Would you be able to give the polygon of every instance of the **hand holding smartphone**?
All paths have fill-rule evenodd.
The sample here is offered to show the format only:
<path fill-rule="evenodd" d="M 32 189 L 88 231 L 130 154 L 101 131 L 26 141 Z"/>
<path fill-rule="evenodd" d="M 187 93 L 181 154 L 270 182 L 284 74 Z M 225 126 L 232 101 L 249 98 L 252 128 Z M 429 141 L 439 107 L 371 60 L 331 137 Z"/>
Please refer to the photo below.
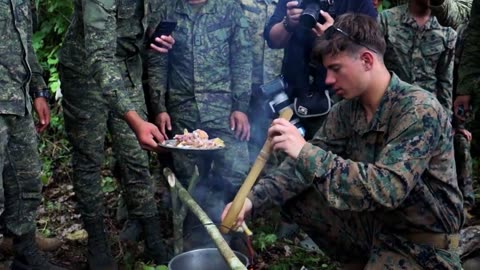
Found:
<path fill-rule="evenodd" d="M 151 36 L 148 43 L 152 44 L 152 43 L 157 46 L 162 47 L 162 45 L 155 41 L 155 38 L 163 36 L 168 36 L 172 34 L 172 33 L 175 29 L 177 25 L 177 22 L 167 21 L 161 21 L 157 26 L 154 32 Z"/>

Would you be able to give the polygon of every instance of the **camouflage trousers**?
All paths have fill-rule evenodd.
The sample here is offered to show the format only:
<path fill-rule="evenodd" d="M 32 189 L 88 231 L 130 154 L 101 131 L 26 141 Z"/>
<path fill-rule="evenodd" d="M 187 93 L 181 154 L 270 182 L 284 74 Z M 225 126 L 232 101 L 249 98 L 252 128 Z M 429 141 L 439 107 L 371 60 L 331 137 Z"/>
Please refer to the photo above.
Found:
<path fill-rule="evenodd" d="M 198 114 L 198 110 L 191 110 L 187 112 L 173 112 L 170 114 L 172 123 L 172 134 L 182 134 L 184 129 L 188 129 L 190 132 L 196 129 L 200 129 L 204 130 L 208 133 L 210 138 L 220 137 L 225 143 L 225 149 L 200 156 L 195 156 L 192 154 L 173 153 L 174 168 L 179 179 L 185 186 L 194 173 L 195 165 L 197 165 L 202 178 L 208 179 L 208 184 L 211 188 L 223 191 L 226 200 L 231 200 L 239 189 L 245 178 L 249 168 L 248 159 L 248 147 L 247 142 L 242 142 L 236 139 L 233 132 L 230 128 L 229 119 L 220 119 L 208 122 L 200 122 L 200 118 Z M 188 112 L 188 119 L 184 117 L 181 116 Z M 189 119 L 197 119 L 193 122 Z"/>
<path fill-rule="evenodd" d="M 69 141 L 73 148 L 72 162 L 73 168 L 73 182 L 79 210 L 84 217 L 93 217 L 103 214 L 104 210 L 101 183 L 101 169 L 104 159 L 104 144 L 107 131 L 111 134 L 113 155 L 115 159 L 117 173 L 119 177 L 122 194 L 127 206 L 130 218 L 150 217 L 157 214 L 157 209 L 155 204 L 149 165 L 148 153 L 141 149 L 134 133 L 123 119 L 117 114 L 110 110 L 108 105 L 96 83 L 90 78 L 61 65 L 60 70 L 63 98 L 62 103 L 65 121 L 65 127 Z M 143 91 L 141 85 L 135 85 L 128 83 L 127 87 L 131 94 L 130 97 L 139 115 L 146 119 L 146 108 Z"/>
<path fill-rule="evenodd" d="M 7 232 L 16 235 L 23 235 L 36 230 L 36 211 L 41 202 L 41 183 L 40 179 L 41 167 L 37 146 L 37 136 L 31 115 L 22 116 L 6 115 L 0 115 L 0 212 L 3 224 Z"/>
<path fill-rule="evenodd" d="M 464 199 L 464 205 L 467 210 L 473 207 L 475 202 L 475 197 L 473 187 L 472 158 L 470 152 L 470 142 L 461 134 L 458 133 L 454 135 L 454 146 L 456 167 L 457 177 L 460 190 L 461 189 Z"/>
<path fill-rule="evenodd" d="M 356 263 L 364 265 L 366 269 L 461 269 L 460 259 L 457 252 L 438 249 L 425 245 L 417 245 L 394 233 L 384 226 L 381 219 L 375 212 L 361 212 L 341 211 L 328 207 L 324 199 L 315 189 L 310 188 L 287 203 L 283 209 L 287 217 L 299 225 L 313 240 L 319 247 L 333 259 L 342 263 Z"/>

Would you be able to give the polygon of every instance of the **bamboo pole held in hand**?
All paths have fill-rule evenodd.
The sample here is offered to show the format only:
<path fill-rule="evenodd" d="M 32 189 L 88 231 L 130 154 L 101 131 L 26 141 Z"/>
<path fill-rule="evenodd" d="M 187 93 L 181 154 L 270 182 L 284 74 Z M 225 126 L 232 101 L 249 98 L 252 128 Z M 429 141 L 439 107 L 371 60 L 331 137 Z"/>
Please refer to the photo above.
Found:
<path fill-rule="evenodd" d="M 265 165 L 272 151 L 271 147 L 271 143 L 268 137 L 258 156 L 250 171 L 241 187 L 236 195 L 230 208 L 223 221 L 220 229 L 222 233 L 226 234 L 235 227 L 236 220 L 240 212 L 243 207 L 245 201 L 248 194 L 252 188 Z M 289 121 L 293 115 L 293 111 L 289 106 L 280 112 L 279 118 L 285 119 Z"/>

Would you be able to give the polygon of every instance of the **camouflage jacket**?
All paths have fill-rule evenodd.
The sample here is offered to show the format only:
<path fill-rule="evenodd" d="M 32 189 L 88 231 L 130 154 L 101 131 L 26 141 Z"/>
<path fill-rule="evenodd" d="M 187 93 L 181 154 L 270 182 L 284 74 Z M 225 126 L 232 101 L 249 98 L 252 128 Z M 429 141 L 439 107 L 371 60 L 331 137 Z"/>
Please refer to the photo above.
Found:
<path fill-rule="evenodd" d="M 465 33 L 465 39 L 463 45 L 463 53 L 459 67 L 459 79 L 457 89 L 457 95 L 474 95 L 478 100 L 478 91 L 480 88 L 480 49 L 479 45 L 480 39 L 480 0 L 475 0 L 472 5 L 471 17 Z"/>
<path fill-rule="evenodd" d="M 150 95 L 154 114 L 167 111 L 188 119 L 188 110 L 198 108 L 201 122 L 229 117 L 232 111 L 238 111 L 247 112 L 250 99 L 252 64 L 251 41 L 248 23 L 239 4 L 232 0 L 208 0 L 198 11 L 197 15 L 186 0 L 176 0 L 165 2 L 153 10 L 155 18 L 159 21 L 177 21 L 177 28 L 173 33 L 176 43 L 167 56 L 148 52 L 148 70 Z"/>
<path fill-rule="evenodd" d="M 431 6 L 432 14 L 436 16 L 441 25 L 451 27 L 455 29 L 463 23 L 467 22 L 469 18 L 470 14 L 470 10 L 472 5 L 472 0 L 435 0 L 437 1 L 430 1 L 433 2 Z M 409 0 L 390 0 L 391 4 L 390 8 L 391 7 L 395 7 L 401 5 L 408 4 Z"/>
<path fill-rule="evenodd" d="M 142 83 L 142 67 L 140 54 L 142 50 L 145 33 L 147 28 L 148 0 L 74 0 L 74 12 L 71 24 L 65 38 L 63 47 L 60 53 L 60 60 L 61 64 L 87 77 L 93 77 L 98 84 L 113 110 L 122 115 L 129 111 L 135 110 L 128 96 L 126 85 L 138 85 Z"/>
<path fill-rule="evenodd" d="M 47 88 L 42 76 L 42 70 L 38 62 L 32 46 L 32 19 L 29 0 L 0 0 L 0 36 L 2 40 L 0 44 L 0 79 L 2 83 L 2 89 L 0 93 L 0 114 L 9 114 L 23 116 L 31 112 L 31 102 L 28 93 L 30 93 Z"/>
<path fill-rule="evenodd" d="M 348 211 L 375 211 L 387 229 L 406 232 L 419 231 L 452 233 L 458 232 L 463 223 L 463 208 L 462 195 L 457 184 L 456 177 L 451 125 L 448 116 L 434 96 L 426 91 L 401 81 L 397 76 L 393 74 L 389 86 L 369 124 L 359 99 L 344 100 L 335 105 L 313 140 L 305 144 L 296 161 L 288 157 L 273 174 L 263 178 L 258 182 L 249 195 L 254 205 L 254 213 L 258 214 L 273 204 L 281 205 L 308 188 L 313 188 L 320 193 L 328 205 L 336 209 Z"/>
<path fill-rule="evenodd" d="M 395 72 L 401 79 L 409 83 L 418 85 L 426 90 L 435 94 L 440 102 L 448 111 L 452 111 L 452 103 L 454 55 L 454 51 L 456 40 L 456 31 L 449 27 L 444 27 L 439 24 L 436 18 L 432 16 L 423 28 L 419 27 L 415 20 L 410 14 L 406 5 L 405 5 L 382 11 L 378 19 L 387 43 L 387 50 L 385 54 L 385 64 L 390 70 Z"/>
<path fill-rule="evenodd" d="M 272 80 L 281 73 L 283 54 L 283 50 L 274 50 L 269 48 L 263 36 L 263 32 L 265 25 L 273 13 L 278 3 L 278 0 L 239 0 L 245 15 L 250 25 L 250 35 L 252 38 L 253 64 L 252 84 L 261 85 Z"/>

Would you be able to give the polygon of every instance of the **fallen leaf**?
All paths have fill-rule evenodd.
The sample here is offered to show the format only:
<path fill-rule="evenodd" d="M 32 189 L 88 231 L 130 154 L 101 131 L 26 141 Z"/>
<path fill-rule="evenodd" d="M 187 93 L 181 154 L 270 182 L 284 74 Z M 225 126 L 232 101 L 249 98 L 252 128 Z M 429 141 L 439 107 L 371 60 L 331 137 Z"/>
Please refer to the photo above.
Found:
<path fill-rule="evenodd" d="M 70 240 L 71 241 L 77 241 L 87 239 L 88 235 L 86 231 L 83 229 L 72 232 L 66 235 L 66 239 Z"/>

